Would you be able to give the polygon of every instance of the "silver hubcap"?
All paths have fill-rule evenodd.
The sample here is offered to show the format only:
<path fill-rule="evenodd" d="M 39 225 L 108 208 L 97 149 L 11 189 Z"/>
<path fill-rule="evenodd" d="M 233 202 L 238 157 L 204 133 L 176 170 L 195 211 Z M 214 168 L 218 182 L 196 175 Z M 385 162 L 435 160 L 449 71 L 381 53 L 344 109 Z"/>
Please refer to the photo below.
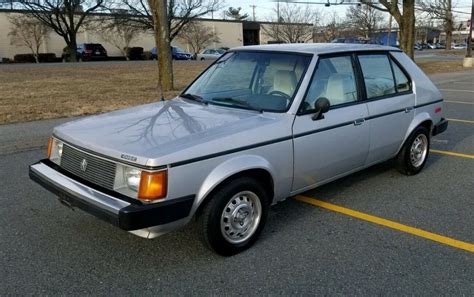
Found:
<path fill-rule="evenodd" d="M 410 151 L 410 158 L 411 162 L 414 167 L 418 167 L 424 163 L 427 154 L 428 148 L 428 140 L 426 136 L 427 135 L 421 134 L 417 136 L 412 144 Z"/>
<path fill-rule="evenodd" d="M 244 191 L 238 193 L 231 198 L 225 207 L 221 216 L 220 226 L 223 237 L 229 242 L 233 244 L 241 243 L 251 237 L 255 232 L 260 222 L 262 210 L 261 202 L 256 194 L 250 191 Z"/>

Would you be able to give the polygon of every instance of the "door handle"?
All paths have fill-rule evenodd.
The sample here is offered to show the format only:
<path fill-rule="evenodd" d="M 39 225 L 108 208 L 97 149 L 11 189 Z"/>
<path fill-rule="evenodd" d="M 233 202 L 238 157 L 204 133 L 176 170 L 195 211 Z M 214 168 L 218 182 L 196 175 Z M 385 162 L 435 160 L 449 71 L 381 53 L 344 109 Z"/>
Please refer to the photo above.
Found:
<path fill-rule="evenodd" d="M 405 113 L 407 113 L 411 112 L 414 108 L 412 107 L 408 107 L 406 108 L 405 109 Z"/>
<path fill-rule="evenodd" d="M 362 125 L 365 121 L 365 119 L 361 118 L 362 119 L 357 119 L 354 121 L 354 125 L 356 126 L 358 125 Z"/>

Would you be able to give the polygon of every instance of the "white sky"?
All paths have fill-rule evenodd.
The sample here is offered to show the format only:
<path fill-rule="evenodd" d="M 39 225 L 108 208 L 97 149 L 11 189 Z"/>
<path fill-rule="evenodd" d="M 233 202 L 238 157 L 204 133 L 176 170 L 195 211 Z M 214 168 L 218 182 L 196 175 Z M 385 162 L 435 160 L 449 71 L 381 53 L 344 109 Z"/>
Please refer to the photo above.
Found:
<path fill-rule="evenodd" d="M 248 13 L 251 20 L 252 16 L 252 9 L 249 5 L 256 5 L 255 13 L 257 20 L 266 20 L 270 18 L 273 13 L 273 10 L 276 6 L 276 0 L 225 0 L 224 4 L 225 10 L 229 7 L 242 7 L 241 13 Z M 323 5 L 309 5 L 321 11 L 323 19 L 323 23 L 329 19 L 335 11 L 340 17 L 343 17 L 348 6 L 344 5 L 326 7 Z M 472 5 L 472 0 L 453 0 L 453 9 L 459 11 L 469 13 Z M 460 14 L 454 13 L 457 20 L 466 20 L 470 18 L 469 14 Z M 216 12 L 213 18 L 223 18 L 223 12 Z M 325 2 L 325 0 L 297 0 L 302 2 L 306 1 L 311 2 Z M 297 5 L 306 6 L 306 4 L 299 4 L 293 3 L 290 5 Z M 283 5 L 287 5 L 283 1 L 282 1 Z M 336 0 L 330 0 L 330 2 L 334 2 Z"/>

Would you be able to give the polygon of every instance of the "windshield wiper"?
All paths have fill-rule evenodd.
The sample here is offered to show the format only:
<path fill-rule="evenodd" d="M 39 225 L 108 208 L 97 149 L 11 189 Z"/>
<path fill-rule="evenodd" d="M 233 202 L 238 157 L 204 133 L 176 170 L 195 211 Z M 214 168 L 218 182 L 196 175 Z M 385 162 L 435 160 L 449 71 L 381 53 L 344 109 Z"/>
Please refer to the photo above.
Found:
<path fill-rule="evenodd" d="M 247 109 L 254 110 L 261 112 L 263 112 L 263 110 L 262 109 L 258 109 L 253 106 L 246 101 L 245 100 L 241 100 L 230 97 L 215 97 L 211 99 L 212 102 L 223 103 L 227 103 L 236 105 L 240 107 L 243 107 Z"/>
<path fill-rule="evenodd" d="M 183 98 L 188 99 L 202 103 L 207 105 L 208 103 L 204 98 L 198 95 L 187 93 L 182 94 L 178 95 Z"/>

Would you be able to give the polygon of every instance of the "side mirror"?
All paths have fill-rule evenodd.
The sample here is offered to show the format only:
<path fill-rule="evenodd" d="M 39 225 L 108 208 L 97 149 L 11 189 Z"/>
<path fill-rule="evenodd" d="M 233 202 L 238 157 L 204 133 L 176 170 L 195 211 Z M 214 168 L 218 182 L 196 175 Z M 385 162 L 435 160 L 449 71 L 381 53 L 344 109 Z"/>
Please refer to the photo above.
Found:
<path fill-rule="evenodd" d="M 317 99 L 314 105 L 315 113 L 312 118 L 313 121 L 319 120 L 324 118 L 324 115 L 322 115 L 328 111 L 330 107 L 330 103 L 328 99 L 324 97 L 321 97 Z"/>

